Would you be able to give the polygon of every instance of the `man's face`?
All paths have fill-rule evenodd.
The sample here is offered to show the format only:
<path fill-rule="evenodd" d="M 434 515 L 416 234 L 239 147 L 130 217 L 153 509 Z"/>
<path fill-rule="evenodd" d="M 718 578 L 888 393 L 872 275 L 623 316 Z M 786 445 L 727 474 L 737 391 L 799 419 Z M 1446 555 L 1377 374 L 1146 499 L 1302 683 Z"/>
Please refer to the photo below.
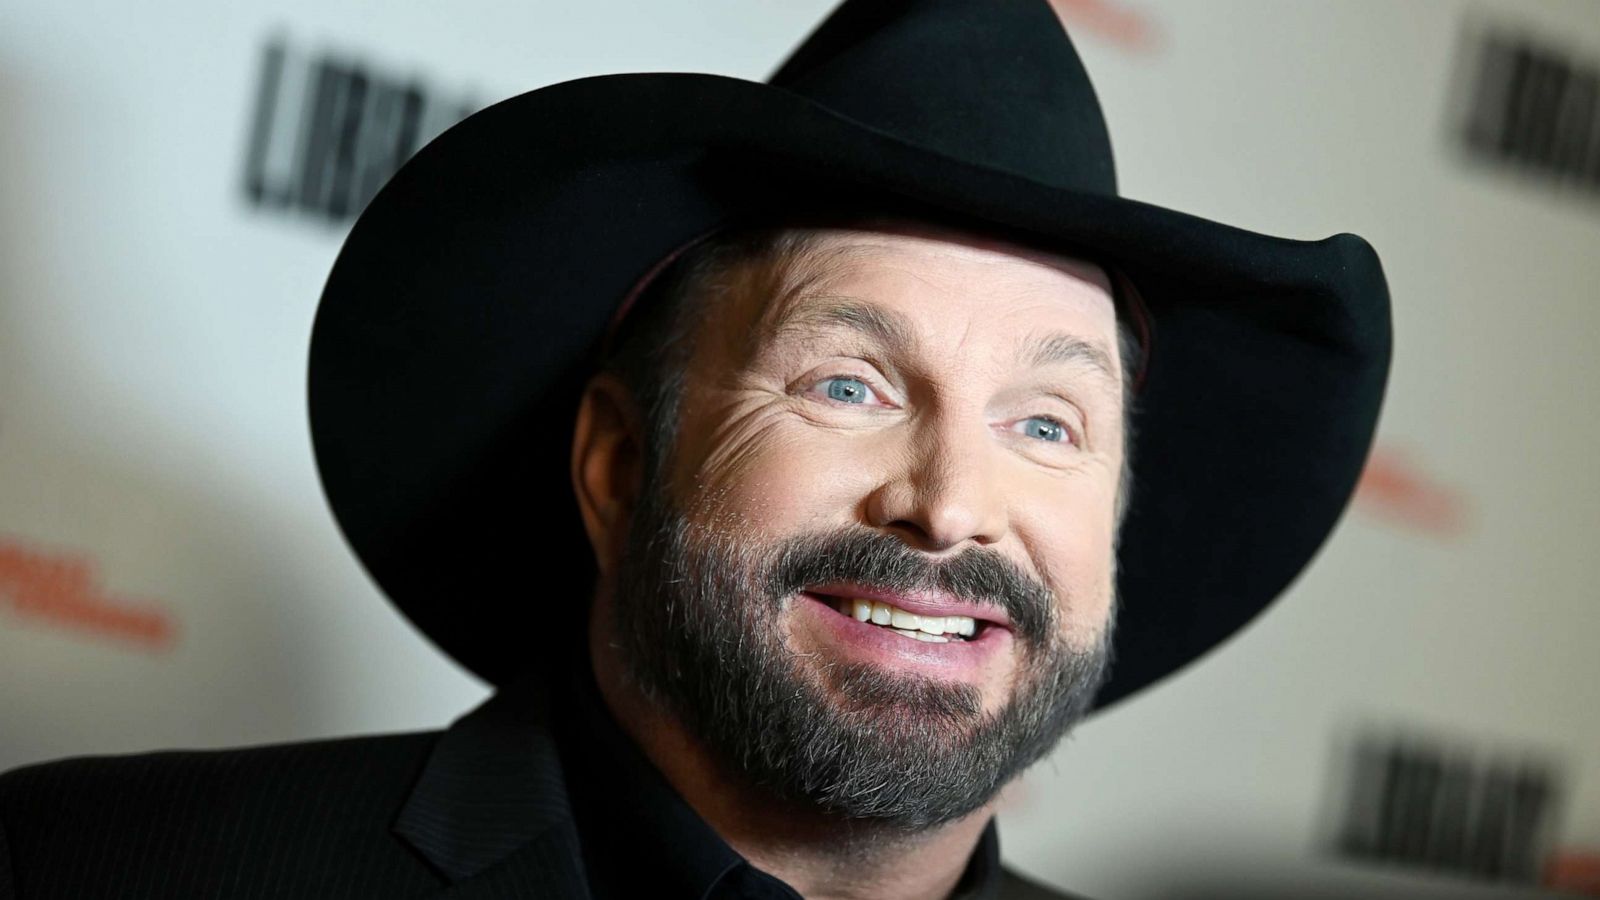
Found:
<path fill-rule="evenodd" d="M 1095 266 L 928 228 L 826 232 L 794 266 L 737 271 L 697 333 L 668 481 L 646 486 L 619 566 L 616 631 L 636 680 L 739 771 L 776 792 L 846 816 L 912 828 L 939 824 L 973 811 L 1060 738 L 1086 708 L 1104 672 L 1113 612 L 1115 500 L 1124 449 L 1116 319 L 1105 275 Z"/>

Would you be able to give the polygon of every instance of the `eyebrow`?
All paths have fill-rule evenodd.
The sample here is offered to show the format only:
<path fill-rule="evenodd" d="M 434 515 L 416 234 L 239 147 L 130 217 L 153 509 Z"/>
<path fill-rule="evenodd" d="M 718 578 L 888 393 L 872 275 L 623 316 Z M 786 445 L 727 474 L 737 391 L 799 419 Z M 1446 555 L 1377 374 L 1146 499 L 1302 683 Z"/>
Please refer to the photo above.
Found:
<path fill-rule="evenodd" d="M 1117 378 L 1112 361 L 1108 353 L 1098 344 L 1075 335 L 1058 333 L 1031 340 L 1022 352 L 1034 367 L 1042 367 L 1057 363 L 1088 364 L 1114 383 Z"/>
<path fill-rule="evenodd" d="M 839 329 L 858 332 L 888 347 L 903 350 L 915 347 L 918 342 L 914 327 L 901 314 L 849 297 L 828 295 L 815 297 L 796 303 L 765 331 L 770 338 L 790 333 L 803 337 L 816 332 Z M 1033 337 L 1020 348 L 1018 358 L 1037 368 L 1058 364 L 1089 365 L 1115 385 L 1118 377 L 1111 355 L 1099 344 L 1076 335 L 1060 332 Z"/>

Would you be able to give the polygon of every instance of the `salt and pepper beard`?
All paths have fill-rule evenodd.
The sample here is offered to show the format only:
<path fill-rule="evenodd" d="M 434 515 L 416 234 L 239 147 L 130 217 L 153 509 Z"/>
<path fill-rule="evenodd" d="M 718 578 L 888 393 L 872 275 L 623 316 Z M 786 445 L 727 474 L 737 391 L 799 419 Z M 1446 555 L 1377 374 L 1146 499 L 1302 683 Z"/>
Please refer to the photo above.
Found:
<path fill-rule="evenodd" d="M 1089 651 L 1077 649 L 1060 636 L 1054 594 L 1014 564 L 989 548 L 975 548 L 937 564 L 889 534 L 862 527 L 810 533 L 767 548 L 735 532 L 697 526 L 670 505 L 662 490 L 647 486 L 635 510 L 617 574 L 613 639 L 621 649 L 627 673 L 646 699 L 667 709 L 716 756 L 729 774 L 781 800 L 808 804 L 829 815 L 895 831 L 914 832 L 954 821 L 980 808 L 1017 775 L 1054 747 L 1087 710 L 1109 667 L 1111 620 Z M 1006 610 L 1019 656 L 1012 696 L 1000 710 L 986 714 L 976 686 L 890 672 L 873 664 L 832 661 L 808 668 L 785 642 L 784 617 L 806 587 L 841 581 L 898 591 L 933 590 Z"/>

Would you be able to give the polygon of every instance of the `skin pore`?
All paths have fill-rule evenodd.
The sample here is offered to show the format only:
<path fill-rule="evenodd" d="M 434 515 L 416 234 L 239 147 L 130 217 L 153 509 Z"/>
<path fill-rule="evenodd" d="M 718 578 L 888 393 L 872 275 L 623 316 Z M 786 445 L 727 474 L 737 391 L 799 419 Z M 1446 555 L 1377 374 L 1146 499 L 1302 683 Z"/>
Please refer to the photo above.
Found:
<path fill-rule="evenodd" d="M 1102 649 L 1112 623 L 1117 490 L 1123 457 L 1122 390 L 1115 314 L 1105 273 L 1087 263 L 936 226 L 881 222 L 867 228 L 829 229 L 797 260 L 742 270 L 697 326 L 667 483 L 647 485 L 642 444 L 649 431 L 628 389 L 614 376 L 596 375 L 581 400 L 573 446 L 573 482 L 600 572 L 591 613 L 590 646 L 596 677 L 614 717 L 685 800 L 737 851 L 808 897 L 948 897 L 994 809 L 992 791 L 950 816 L 852 817 L 806 796 L 753 783 L 643 679 L 618 631 L 620 589 L 635 603 L 641 591 L 627 571 L 630 525 L 656 489 L 698 540 L 760 559 L 806 536 L 860 534 L 892 547 L 924 582 L 965 562 L 999 576 L 991 638 L 960 647 L 855 636 L 872 630 L 799 593 L 763 609 L 769 642 L 833 717 L 866 735 L 929 743 L 930 759 L 960 759 L 968 738 L 1020 707 L 1044 710 L 1050 697 L 1092 689 L 1068 663 Z M 924 695 L 972 700 L 972 709 L 937 718 L 932 704 L 876 702 L 846 684 L 927 685 Z M 1060 704 L 1039 747 L 1009 763 L 1020 765 L 1055 742 L 1081 708 Z M 840 672 L 863 672 L 878 681 L 847 682 Z M 757 598 L 728 597 L 742 611 Z"/>

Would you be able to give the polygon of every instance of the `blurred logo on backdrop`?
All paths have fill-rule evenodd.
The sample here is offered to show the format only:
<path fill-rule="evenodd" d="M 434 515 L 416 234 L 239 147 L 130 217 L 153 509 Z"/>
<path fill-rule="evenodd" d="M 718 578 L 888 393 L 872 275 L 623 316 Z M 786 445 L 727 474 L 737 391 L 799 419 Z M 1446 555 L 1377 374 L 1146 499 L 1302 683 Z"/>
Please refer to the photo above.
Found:
<path fill-rule="evenodd" d="M 1333 843 L 1336 854 L 1359 861 L 1456 874 L 1476 879 L 1524 884 L 1538 884 L 1546 871 L 1554 834 L 1554 816 L 1562 793 L 1556 765 L 1544 755 L 1527 750 L 1487 749 L 1468 741 L 1408 732 L 1373 730 L 1355 740 L 1346 759 L 1346 776 L 1338 781 L 1343 799 Z"/>
<path fill-rule="evenodd" d="M 1439 481 L 1414 459 L 1414 454 L 1403 448 L 1380 443 L 1373 449 L 1358 485 L 1355 500 L 1357 507 L 1376 518 L 1412 531 L 1443 539 L 1458 538 L 1466 532 L 1470 524 L 1468 499 L 1462 492 Z"/>
<path fill-rule="evenodd" d="M 170 613 L 151 602 L 114 595 L 101 585 L 93 561 L 84 555 L 45 551 L 0 535 L 0 611 L 21 620 L 99 636 L 151 650 L 167 650 L 176 641 L 177 625 Z"/>
<path fill-rule="evenodd" d="M 478 108 L 469 91 L 439 88 L 417 77 L 398 74 L 345 54 L 304 51 L 277 34 L 263 48 L 245 163 L 244 195 L 254 208 L 300 213 L 338 225 L 353 220 L 381 186 L 419 147 Z"/>
<path fill-rule="evenodd" d="M 1149 14 L 1131 5 L 1115 0 L 1049 0 L 1058 16 L 1074 35 L 1083 30 L 1097 35 L 1127 50 L 1138 52 L 1152 51 L 1159 48 L 1162 34 Z"/>
<path fill-rule="evenodd" d="M 1462 33 L 1454 90 L 1453 133 L 1470 159 L 1530 174 L 1559 189 L 1592 197 L 1600 193 L 1600 52 L 1586 53 L 1556 41 L 1537 38 L 1513 26 L 1470 23 Z"/>

